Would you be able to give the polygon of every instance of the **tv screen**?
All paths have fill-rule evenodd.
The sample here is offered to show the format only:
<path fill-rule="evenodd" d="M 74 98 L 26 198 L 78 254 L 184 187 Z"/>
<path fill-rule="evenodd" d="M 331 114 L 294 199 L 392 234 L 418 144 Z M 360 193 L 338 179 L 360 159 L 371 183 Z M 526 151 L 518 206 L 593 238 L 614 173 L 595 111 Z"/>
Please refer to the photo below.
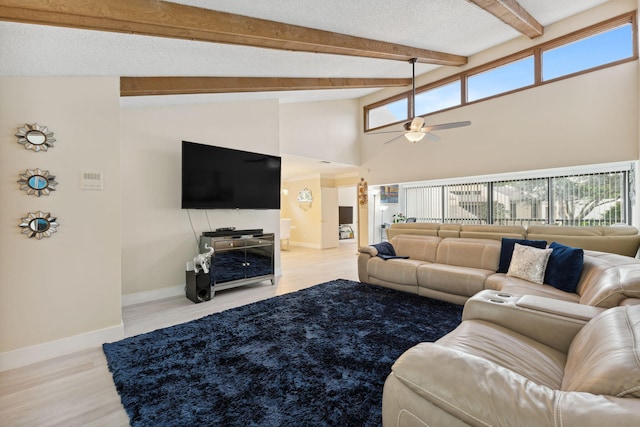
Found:
<path fill-rule="evenodd" d="M 280 209 L 281 161 L 280 157 L 190 142 L 182 140 L 182 209 Z"/>
<path fill-rule="evenodd" d="M 353 224 L 353 207 L 351 206 L 339 206 L 339 224 Z"/>

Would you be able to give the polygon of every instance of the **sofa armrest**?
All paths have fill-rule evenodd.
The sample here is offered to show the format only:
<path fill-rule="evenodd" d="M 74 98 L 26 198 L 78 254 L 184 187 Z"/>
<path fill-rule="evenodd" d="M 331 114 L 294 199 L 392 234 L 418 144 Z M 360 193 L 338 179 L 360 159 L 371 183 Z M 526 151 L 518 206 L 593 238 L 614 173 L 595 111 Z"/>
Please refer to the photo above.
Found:
<path fill-rule="evenodd" d="M 358 275 L 360 282 L 365 283 L 370 283 L 368 272 L 368 263 L 371 258 L 377 256 L 378 252 L 376 248 L 371 246 L 361 246 L 359 249 L 358 260 L 357 258 L 358 270 Z"/>
<path fill-rule="evenodd" d="M 565 427 L 586 427 L 607 425 L 630 426 L 638 420 L 639 402 L 635 399 L 629 399 L 575 392 L 564 392 L 537 384 L 518 374 L 487 360 L 433 343 L 421 343 L 405 352 L 395 363 L 385 386 L 385 399 L 394 399 L 396 402 L 383 402 L 383 408 L 413 412 L 420 408 L 403 408 L 410 399 L 409 394 L 416 395 L 454 417 L 472 426 L 522 426 L 561 425 Z M 383 418 L 392 419 L 394 414 L 383 414 Z M 392 388 L 394 393 L 388 392 L 387 387 Z"/>
<path fill-rule="evenodd" d="M 378 252 L 376 248 L 372 246 L 360 246 L 358 250 L 360 254 L 367 254 L 371 256 L 371 257 L 379 255 L 378 254 Z"/>
<path fill-rule="evenodd" d="M 462 320 L 483 320 L 499 325 L 528 337 L 564 353 L 568 352 L 569 345 L 579 330 L 592 318 L 605 309 L 571 302 L 530 295 L 516 296 L 497 291 L 485 290 L 475 295 L 466 302 L 463 312 Z"/>

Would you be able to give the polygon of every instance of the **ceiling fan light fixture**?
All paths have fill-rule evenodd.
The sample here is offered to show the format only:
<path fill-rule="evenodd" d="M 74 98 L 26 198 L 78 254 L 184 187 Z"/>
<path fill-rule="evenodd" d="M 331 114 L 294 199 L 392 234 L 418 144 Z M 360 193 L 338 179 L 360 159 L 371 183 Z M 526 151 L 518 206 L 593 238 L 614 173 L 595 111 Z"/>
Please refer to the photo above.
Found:
<path fill-rule="evenodd" d="M 423 139 L 425 135 L 425 133 L 417 131 L 410 131 L 404 134 L 405 138 L 411 142 L 415 143 Z"/>

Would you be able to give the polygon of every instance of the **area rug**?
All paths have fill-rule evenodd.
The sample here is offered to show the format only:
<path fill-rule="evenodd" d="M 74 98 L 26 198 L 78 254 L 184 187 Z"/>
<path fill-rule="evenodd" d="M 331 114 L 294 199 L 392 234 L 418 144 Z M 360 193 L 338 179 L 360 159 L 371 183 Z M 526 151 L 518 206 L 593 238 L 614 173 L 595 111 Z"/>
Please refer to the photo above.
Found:
<path fill-rule="evenodd" d="M 462 307 L 452 304 L 385 288 L 346 280 L 335 280 L 295 292 L 207 316 L 197 320 L 103 345 L 116 387 L 133 426 L 381 426 L 381 399 L 384 382 L 395 360 L 407 349 L 422 341 L 434 341 L 460 324 Z"/>

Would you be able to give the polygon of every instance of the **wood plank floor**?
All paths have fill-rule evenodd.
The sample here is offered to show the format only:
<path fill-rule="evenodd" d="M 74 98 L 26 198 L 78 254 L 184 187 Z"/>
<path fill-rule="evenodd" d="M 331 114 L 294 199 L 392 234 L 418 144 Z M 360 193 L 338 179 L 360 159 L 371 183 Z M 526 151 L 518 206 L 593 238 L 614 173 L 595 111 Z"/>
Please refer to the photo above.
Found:
<path fill-rule="evenodd" d="M 81 426 L 129 426 L 128 419 L 115 388 L 102 349 L 98 347 L 24 367 L 0 373 L 0 426 L 14 427 Z M 357 247 L 354 240 L 340 241 L 340 248 L 320 250 L 291 246 L 290 250 L 281 252 L 282 275 L 274 286 L 267 282 L 221 291 L 209 302 L 194 304 L 182 296 L 122 308 L 126 336 L 131 336 L 199 318 L 212 313 L 301 289 L 337 278 L 357 280 Z"/>

